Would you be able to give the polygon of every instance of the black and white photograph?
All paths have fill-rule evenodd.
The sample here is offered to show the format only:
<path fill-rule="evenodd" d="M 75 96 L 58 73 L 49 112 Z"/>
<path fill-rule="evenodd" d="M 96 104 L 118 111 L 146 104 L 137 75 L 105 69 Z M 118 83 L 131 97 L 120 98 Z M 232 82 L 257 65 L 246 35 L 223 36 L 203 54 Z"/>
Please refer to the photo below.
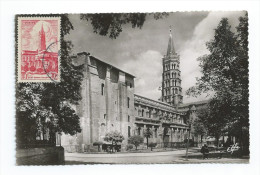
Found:
<path fill-rule="evenodd" d="M 0 59 L 1 93 L 1 144 L 0 174 L 87 174 L 157 174 L 161 173 L 196 174 L 257 174 L 260 170 L 258 166 L 260 155 L 259 144 L 260 85 L 259 52 L 259 8 L 260 2 L 251 0 L 247 3 L 235 1 L 209 3 L 200 1 L 192 2 L 145 1 L 139 2 L 85 2 L 57 1 L 21 2 L 1 0 L 1 55 Z"/>
<path fill-rule="evenodd" d="M 40 19 L 38 15 L 21 18 L 21 43 L 16 43 L 22 47 L 21 70 L 23 81 L 30 79 L 38 80 L 38 82 L 18 82 L 16 88 L 16 119 L 17 165 L 48 164 L 148 164 L 201 163 L 248 163 L 250 158 L 249 154 L 248 63 L 248 11 L 228 11 L 226 12 L 196 12 L 140 13 L 67 14 L 61 15 L 61 32 L 60 49 L 59 69 L 61 78 L 60 82 L 48 77 L 52 82 L 46 83 L 44 78 L 40 83 L 39 74 L 53 72 L 52 68 L 55 63 L 55 54 L 45 48 L 53 41 L 56 24 L 52 16 L 47 20 Z M 33 37 L 38 37 L 37 52 L 28 49 L 31 43 L 35 44 Z M 39 35 L 27 36 L 38 30 Z M 39 20 L 34 26 L 33 18 Z M 36 27 L 42 20 L 41 27 Z"/>

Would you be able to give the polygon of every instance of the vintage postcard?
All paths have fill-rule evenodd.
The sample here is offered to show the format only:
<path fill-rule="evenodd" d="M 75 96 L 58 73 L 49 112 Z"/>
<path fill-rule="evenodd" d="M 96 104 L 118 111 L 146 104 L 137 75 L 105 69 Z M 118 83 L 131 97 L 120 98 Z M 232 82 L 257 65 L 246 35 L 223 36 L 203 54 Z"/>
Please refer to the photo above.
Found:
<path fill-rule="evenodd" d="M 196 163 L 200 164 L 215 163 L 227 163 L 248 164 L 250 159 L 249 148 L 249 73 L 248 66 L 249 62 L 248 49 L 248 11 L 197 11 L 193 12 L 122 13 L 115 13 L 39 15 L 16 15 L 16 38 L 17 45 L 16 122 L 16 155 L 17 165 L 54 165 L 93 164 L 183 164 Z"/>
<path fill-rule="evenodd" d="M 18 25 L 17 29 L 18 35 L 18 75 L 18 82 L 60 82 L 59 61 L 60 39 L 60 17 L 36 17 L 18 17 Z"/>

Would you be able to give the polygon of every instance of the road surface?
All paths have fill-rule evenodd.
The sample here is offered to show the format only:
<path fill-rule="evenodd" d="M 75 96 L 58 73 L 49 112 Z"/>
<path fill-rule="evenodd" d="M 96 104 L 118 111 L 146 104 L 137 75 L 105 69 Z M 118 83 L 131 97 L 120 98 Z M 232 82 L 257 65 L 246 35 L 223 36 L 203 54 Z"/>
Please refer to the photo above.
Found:
<path fill-rule="evenodd" d="M 249 159 L 242 159 L 224 158 L 220 159 L 214 158 L 210 158 L 205 160 L 198 158 L 194 158 L 186 160 L 184 156 L 185 156 L 185 150 L 178 150 L 176 151 L 161 152 L 139 153 L 125 153 L 103 154 L 96 154 L 74 153 L 65 153 L 65 158 L 66 164 L 156 164 L 154 163 L 163 164 L 174 164 L 205 163 L 249 163 Z M 190 155 L 200 154 L 200 153 L 189 152 L 189 156 Z"/>

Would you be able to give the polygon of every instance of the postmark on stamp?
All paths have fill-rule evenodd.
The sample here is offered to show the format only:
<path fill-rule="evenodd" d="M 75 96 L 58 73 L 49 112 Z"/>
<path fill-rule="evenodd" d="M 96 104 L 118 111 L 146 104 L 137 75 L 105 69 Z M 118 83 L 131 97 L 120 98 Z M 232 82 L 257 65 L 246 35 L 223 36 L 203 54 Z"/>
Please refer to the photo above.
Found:
<path fill-rule="evenodd" d="M 18 82 L 59 82 L 60 80 L 59 62 L 60 58 L 59 54 L 60 46 L 60 17 L 18 17 L 18 65 L 17 63 L 18 68 L 17 70 Z"/>

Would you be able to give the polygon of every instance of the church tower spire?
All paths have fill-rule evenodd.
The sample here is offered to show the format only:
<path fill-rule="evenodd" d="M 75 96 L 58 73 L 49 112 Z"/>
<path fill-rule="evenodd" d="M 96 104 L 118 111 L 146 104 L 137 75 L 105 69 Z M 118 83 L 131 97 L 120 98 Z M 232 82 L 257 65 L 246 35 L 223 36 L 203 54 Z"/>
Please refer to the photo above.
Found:
<path fill-rule="evenodd" d="M 175 54 L 175 50 L 172 36 L 171 29 L 171 25 L 170 27 L 170 34 L 168 44 L 167 52 L 167 56 L 170 56 L 171 54 Z"/>
<path fill-rule="evenodd" d="M 39 50 L 41 51 L 45 51 L 46 49 L 46 41 L 45 34 L 43 26 L 43 25 L 42 23 L 41 30 L 39 33 L 40 40 L 39 45 Z"/>
<path fill-rule="evenodd" d="M 173 36 L 172 38 L 171 27 L 169 37 L 167 52 L 164 56 L 162 60 L 163 67 L 162 82 L 162 101 L 170 104 L 175 106 L 179 104 L 183 103 L 182 89 L 181 86 L 181 80 L 180 61 L 180 57 L 176 52 L 174 47 Z"/>

